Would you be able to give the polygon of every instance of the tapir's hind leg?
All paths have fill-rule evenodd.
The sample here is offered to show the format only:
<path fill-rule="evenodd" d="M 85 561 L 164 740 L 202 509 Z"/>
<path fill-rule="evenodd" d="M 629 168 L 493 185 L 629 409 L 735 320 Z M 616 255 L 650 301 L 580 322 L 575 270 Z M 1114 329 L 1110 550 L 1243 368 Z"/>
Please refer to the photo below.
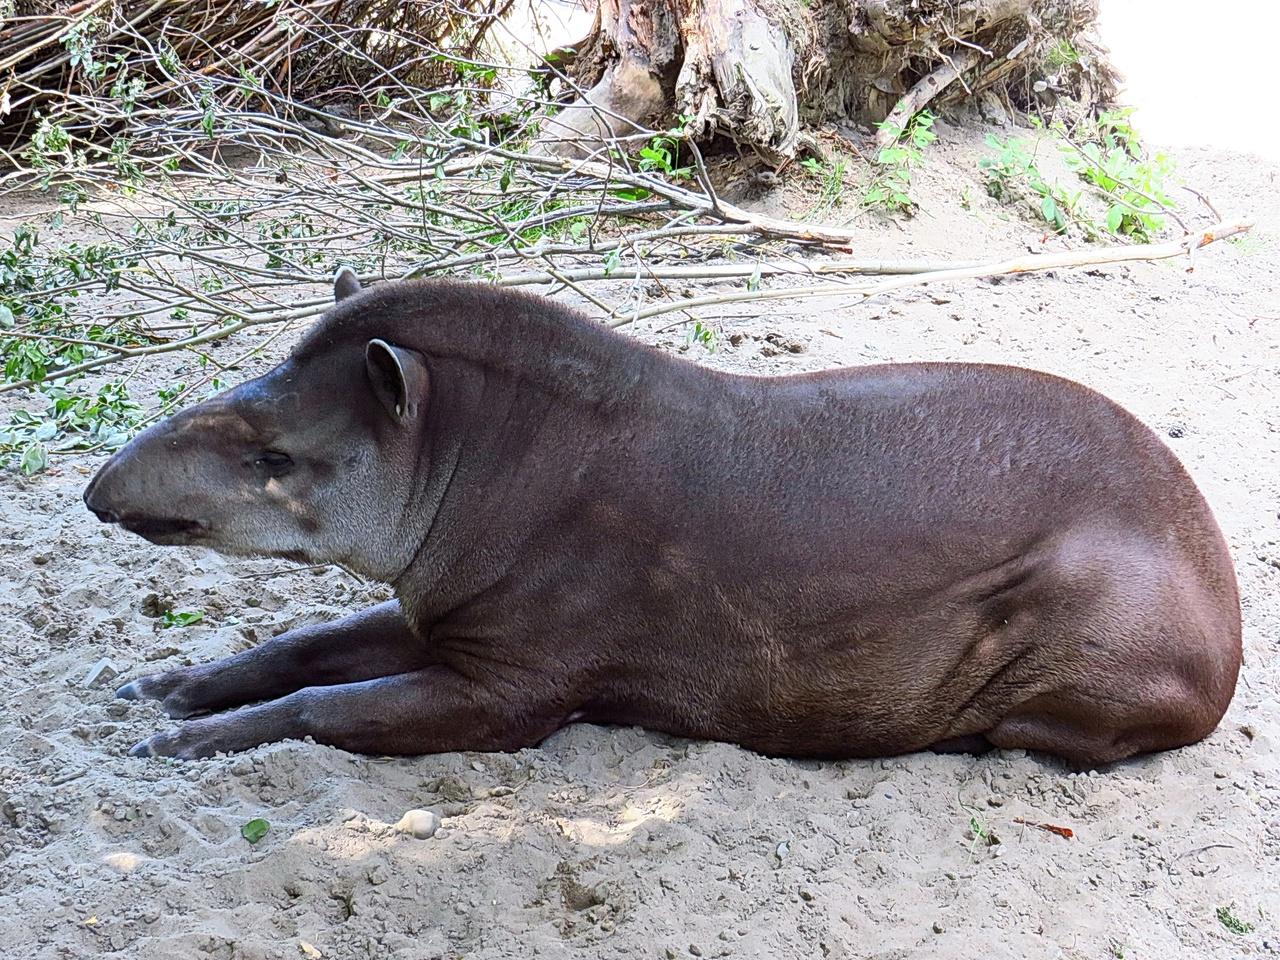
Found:
<path fill-rule="evenodd" d="M 179 718 L 277 698 L 308 686 L 325 686 L 385 677 L 422 668 L 433 661 L 428 643 L 412 635 L 397 601 L 390 601 L 331 623 L 289 631 L 247 651 L 207 664 L 200 664 L 137 679 L 120 688 L 116 695 L 124 699 L 159 699 L 169 716 Z"/>
<path fill-rule="evenodd" d="M 1104 619 L 1078 629 L 1078 637 L 1068 641 L 1076 655 L 1061 683 L 1011 707 L 985 735 L 997 747 L 1046 751 L 1078 764 L 1103 764 L 1140 754 L 1185 746 L 1203 739 L 1218 725 L 1232 698 L 1240 662 L 1239 620 L 1233 608 L 1234 598 L 1214 598 L 1188 577 L 1178 585 L 1171 580 L 1161 585 L 1138 614 L 1118 604 L 1104 612 Z"/>
<path fill-rule="evenodd" d="M 1012 589 L 989 599 L 991 621 L 1012 624 L 1007 637 L 990 643 L 994 663 L 1007 660 L 1017 667 L 1000 671 L 978 699 L 979 709 L 957 733 L 979 732 L 996 747 L 1045 751 L 1077 764 L 1104 764 L 1139 754 L 1184 746 L 1204 738 L 1216 727 L 1232 698 L 1240 662 L 1240 625 L 1238 601 L 1225 544 L 1192 559 L 1150 538 L 1102 536 L 1086 531 L 1065 535 L 1047 549 L 1034 574 Z M 1199 539 L 1213 547 L 1209 532 Z"/>

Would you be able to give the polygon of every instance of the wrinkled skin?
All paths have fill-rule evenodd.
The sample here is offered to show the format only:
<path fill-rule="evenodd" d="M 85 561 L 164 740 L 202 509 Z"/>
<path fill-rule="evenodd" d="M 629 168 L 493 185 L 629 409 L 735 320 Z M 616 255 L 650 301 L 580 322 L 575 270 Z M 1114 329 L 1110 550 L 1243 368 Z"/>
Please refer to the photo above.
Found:
<path fill-rule="evenodd" d="M 304 735 L 357 752 L 407 754 L 528 747 L 573 720 L 639 724 L 681 735 L 727 740 L 773 755 L 867 757 L 912 751 L 1026 747 L 1092 765 L 1194 742 L 1214 729 L 1232 697 L 1240 662 L 1240 615 L 1234 575 L 1223 538 L 1192 480 L 1154 434 L 1106 399 L 1073 383 L 1018 368 L 956 364 L 882 366 L 759 379 L 709 371 L 634 344 L 544 299 L 461 283 L 386 284 L 367 292 L 347 273 L 336 283 L 337 305 L 276 370 L 150 428 L 110 460 L 84 493 L 91 511 L 154 542 L 341 565 L 395 586 L 397 600 L 327 625 L 293 631 L 237 656 L 130 681 L 118 695 L 159 701 L 182 725 L 136 746 L 135 754 L 194 758 Z"/>

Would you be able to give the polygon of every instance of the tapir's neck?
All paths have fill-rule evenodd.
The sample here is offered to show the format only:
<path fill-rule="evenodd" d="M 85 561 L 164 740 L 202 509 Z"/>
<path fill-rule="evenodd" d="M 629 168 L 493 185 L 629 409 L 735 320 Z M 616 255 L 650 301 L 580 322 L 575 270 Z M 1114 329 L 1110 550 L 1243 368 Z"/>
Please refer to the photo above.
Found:
<path fill-rule="evenodd" d="M 675 362 L 656 352 L 632 348 L 620 366 L 610 365 L 608 355 L 577 354 L 574 361 L 585 364 L 574 377 L 555 379 L 461 357 L 431 356 L 432 407 L 428 417 L 428 463 L 420 472 L 413 515 L 421 533 L 412 560 L 394 586 L 410 621 L 422 629 L 464 608 L 478 597 L 500 587 L 516 565 L 553 550 L 554 534 L 574 519 L 563 515 L 584 499 L 601 466 L 642 439 L 650 447 L 656 433 L 677 425 L 686 430 L 716 416 L 743 380 Z"/>

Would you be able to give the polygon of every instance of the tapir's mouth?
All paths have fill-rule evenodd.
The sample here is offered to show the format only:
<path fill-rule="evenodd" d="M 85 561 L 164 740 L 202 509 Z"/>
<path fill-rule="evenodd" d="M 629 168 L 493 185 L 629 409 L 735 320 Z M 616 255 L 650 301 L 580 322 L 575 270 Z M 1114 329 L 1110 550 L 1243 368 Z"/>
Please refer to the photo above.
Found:
<path fill-rule="evenodd" d="M 205 529 L 204 524 L 191 520 L 134 515 L 126 515 L 117 520 L 123 528 L 154 543 L 169 545 L 193 542 Z"/>

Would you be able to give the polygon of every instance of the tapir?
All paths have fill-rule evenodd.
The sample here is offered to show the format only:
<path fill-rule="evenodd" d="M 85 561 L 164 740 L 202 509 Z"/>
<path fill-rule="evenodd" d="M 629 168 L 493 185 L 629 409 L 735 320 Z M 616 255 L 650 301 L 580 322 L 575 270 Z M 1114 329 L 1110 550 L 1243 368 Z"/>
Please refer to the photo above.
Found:
<path fill-rule="evenodd" d="M 156 701 L 183 724 L 134 746 L 133 755 L 198 758 L 295 737 L 369 754 L 518 750 L 573 722 L 636 725 L 678 736 L 731 742 L 767 755 L 832 759 L 1020 747 L 1088 766 L 1194 743 L 1214 730 L 1232 698 L 1241 660 L 1240 606 L 1230 553 L 1206 501 L 1172 452 L 1140 421 L 1095 391 L 1052 375 L 1009 366 L 945 362 L 870 365 L 783 376 L 750 376 L 709 369 L 637 342 L 545 297 L 463 281 L 384 282 L 365 288 L 346 270 L 335 281 L 335 302 L 278 367 L 141 432 L 100 469 L 83 496 L 94 515 L 154 542 L 342 567 L 393 587 L 395 599 L 326 625 L 298 628 L 229 658 L 133 679 L 117 695 Z"/>

